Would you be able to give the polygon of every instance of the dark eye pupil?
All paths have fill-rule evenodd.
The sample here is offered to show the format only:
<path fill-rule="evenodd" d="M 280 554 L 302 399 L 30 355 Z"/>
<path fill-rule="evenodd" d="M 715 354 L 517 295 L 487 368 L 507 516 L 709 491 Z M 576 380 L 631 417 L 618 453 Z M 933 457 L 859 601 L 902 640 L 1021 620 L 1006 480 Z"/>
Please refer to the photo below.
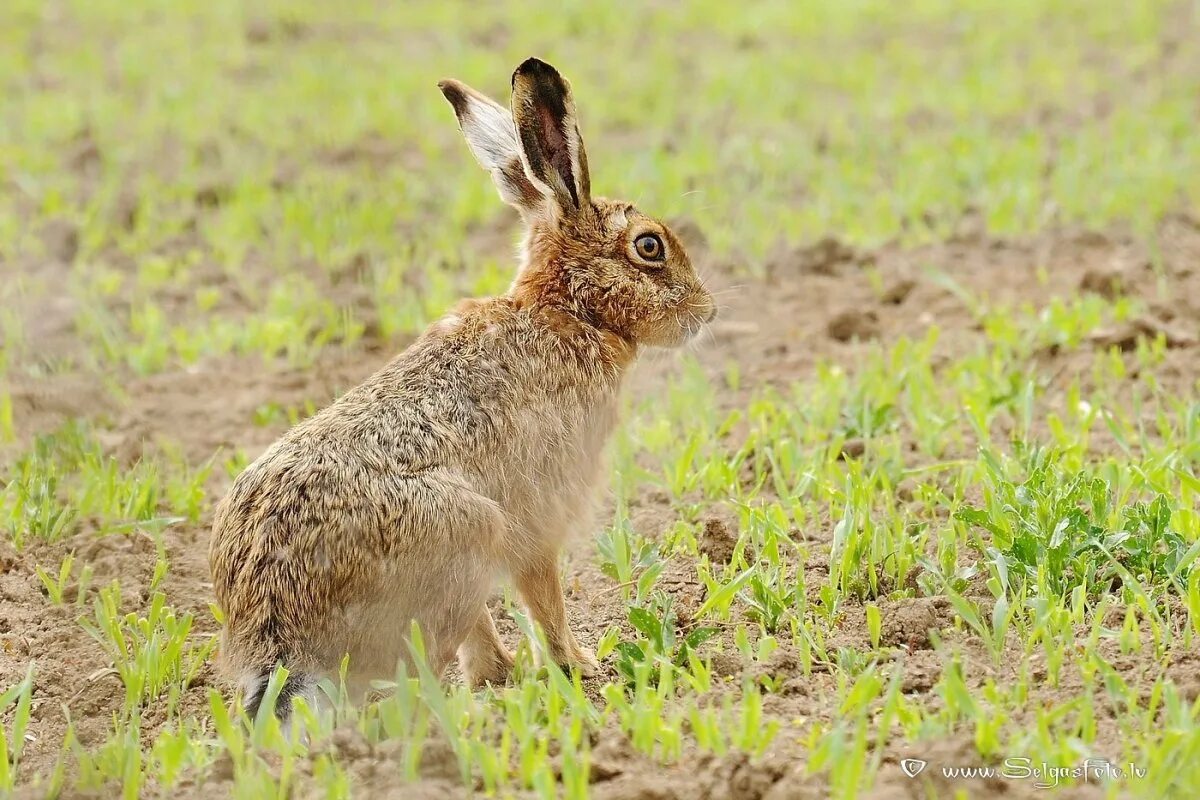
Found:
<path fill-rule="evenodd" d="M 660 244 L 656 237 L 650 236 L 643 236 L 638 241 L 638 249 L 642 256 L 649 258 L 654 258 L 658 256 L 660 251 Z"/>

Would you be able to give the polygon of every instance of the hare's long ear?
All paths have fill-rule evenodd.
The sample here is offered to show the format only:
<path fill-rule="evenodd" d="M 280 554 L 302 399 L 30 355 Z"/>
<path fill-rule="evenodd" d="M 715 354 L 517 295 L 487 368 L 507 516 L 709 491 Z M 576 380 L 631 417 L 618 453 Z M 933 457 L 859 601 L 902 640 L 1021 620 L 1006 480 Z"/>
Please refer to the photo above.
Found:
<path fill-rule="evenodd" d="M 512 115 L 517 131 L 526 174 L 553 199 L 564 215 L 577 216 L 591 213 L 590 184 L 586 154 L 579 132 L 575 106 L 569 84 L 554 67 L 535 58 L 529 58 L 517 68 L 512 79 Z"/>
<path fill-rule="evenodd" d="M 526 215 L 545 207 L 545 197 L 525 173 L 517 137 L 511 115 L 504 107 L 459 81 L 443 80 L 437 85 L 453 108 L 470 149 L 480 165 L 490 172 L 503 200 Z"/>

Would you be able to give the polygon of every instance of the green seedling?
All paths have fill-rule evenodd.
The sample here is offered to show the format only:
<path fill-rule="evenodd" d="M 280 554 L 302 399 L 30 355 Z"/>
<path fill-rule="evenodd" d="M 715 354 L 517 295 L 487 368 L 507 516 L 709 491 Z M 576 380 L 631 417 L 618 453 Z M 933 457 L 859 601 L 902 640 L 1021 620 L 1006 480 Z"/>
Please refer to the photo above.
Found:
<path fill-rule="evenodd" d="M 0 724 L 0 789 L 10 792 L 15 789 L 18 770 L 26 742 L 26 732 L 29 726 L 34 686 L 34 665 L 32 661 L 27 667 L 25 677 L 16 684 L 5 688 L 4 692 L 0 696 L 0 713 L 10 717 L 9 729 Z"/>
<path fill-rule="evenodd" d="M 693 652 L 716 634 L 717 629 L 709 627 L 697 627 L 680 637 L 676 629 L 676 620 L 670 595 L 659 592 L 655 594 L 647 607 L 633 606 L 628 613 L 628 622 L 641 635 L 637 640 L 619 642 L 614 646 L 618 656 L 616 664 L 619 673 L 630 683 L 636 682 L 642 664 L 652 664 L 649 677 L 652 681 L 661 678 L 663 668 L 681 668 L 689 664 Z"/>

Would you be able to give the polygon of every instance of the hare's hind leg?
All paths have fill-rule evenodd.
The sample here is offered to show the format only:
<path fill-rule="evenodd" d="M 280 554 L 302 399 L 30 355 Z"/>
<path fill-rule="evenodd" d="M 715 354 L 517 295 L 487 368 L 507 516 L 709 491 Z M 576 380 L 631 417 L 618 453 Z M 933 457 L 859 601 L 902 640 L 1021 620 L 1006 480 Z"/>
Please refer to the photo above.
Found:
<path fill-rule="evenodd" d="M 410 619 L 419 623 L 425 643 L 425 656 L 432 671 L 439 676 L 459 651 L 468 655 L 486 679 L 498 678 L 497 662 L 503 662 L 506 656 L 487 611 L 486 600 L 492 590 L 502 559 L 508 520 L 495 502 L 475 491 L 467 482 L 449 473 L 429 476 L 408 482 L 410 506 L 421 512 L 410 516 L 407 532 L 391 566 L 388 583 L 396 589 L 389 606 L 391 614 L 408 626 Z M 408 655 L 408 644 L 405 640 L 396 653 L 402 657 Z M 407 630 L 402 631 L 402 639 L 407 640 Z"/>
<path fill-rule="evenodd" d="M 502 684 L 507 680 L 513 665 L 513 656 L 504 646 L 497 631 L 490 612 L 485 604 L 481 604 L 475 621 L 459 649 L 459 662 L 467 684 L 473 688 L 478 688 L 487 683 Z"/>
<path fill-rule="evenodd" d="M 577 667 L 584 676 L 595 675 L 600 667 L 593 655 L 580 647 L 568 624 L 562 586 L 555 555 L 551 552 L 543 552 L 516 571 L 515 582 L 534 620 L 541 626 L 549 650 L 548 657 L 559 665 Z"/>

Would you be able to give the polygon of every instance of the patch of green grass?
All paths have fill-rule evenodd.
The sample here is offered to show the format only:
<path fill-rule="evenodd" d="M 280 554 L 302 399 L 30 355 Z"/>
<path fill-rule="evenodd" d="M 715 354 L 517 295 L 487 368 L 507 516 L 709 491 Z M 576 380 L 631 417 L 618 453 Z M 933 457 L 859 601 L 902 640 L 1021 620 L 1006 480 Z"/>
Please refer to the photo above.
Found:
<path fill-rule="evenodd" d="M 164 695 L 168 715 L 173 714 L 183 693 L 187 690 L 215 649 L 216 641 L 211 635 L 199 642 L 188 641 L 194 619 L 190 613 L 178 614 L 167 604 L 165 594 L 154 590 L 157 579 L 151 586 L 152 596 L 144 615 L 133 612 L 120 613 L 121 593 L 119 583 L 114 580 L 110 585 L 100 590 L 93 603 L 94 611 L 91 619 L 81 618 L 80 623 L 92 638 L 103 647 L 125 689 L 124 713 L 131 714 Z"/>
<path fill-rule="evenodd" d="M 1000 587 L 1007 593 L 1033 587 L 1037 593 L 1061 594 L 1069 587 L 1082 586 L 1089 595 L 1109 594 L 1120 589 L 1128 576 L 1144 585 L 1158 585 L 1185 577 L 1200 551 L 1200 545 L 1191 544 L 1200 536 L 1200 529 L 1179 529 L 1174 521 L 1176 501 L 1161 493 L 1148 502 L 1135 501 L 1126 504 L 1113 496 L 1113 488 L 1103 478 L 1084 472 L 1064 475 L 1053 452 L 1036 450 L 1023 455 L 1024 479 L 1016 483 L 1005 474 L 1005 468 L 994 456 L 986 458 L 985 509 L 965 505 L 956 512 L 956 519 L 987 530 L 991 539 L 987 551 Z"/>
<path fill-rule="evenodd" d="M 176 521 L 198 519 L 205 498 L 203 486 L 211 470 L 211 462 L 194 469 L 176 459 L 164 470 L 157 460 L 141 459 L 130 467 L 121 466 L 114 457 L 105 454 L 95 435 L 84 426 L 72 422 L 54 433 L 37 436 L 30 449 L 18 458 L 5 477 L 5 487 L 0 496 L 0 517 L 18 549 L 32 541 L 56 541 L 72 534 L 81 520 L 93 521 L 101 534 L 125 532 L 137 526 L 153 530 Z M 178 516 L 162 516 L 164 508 Z"/>

